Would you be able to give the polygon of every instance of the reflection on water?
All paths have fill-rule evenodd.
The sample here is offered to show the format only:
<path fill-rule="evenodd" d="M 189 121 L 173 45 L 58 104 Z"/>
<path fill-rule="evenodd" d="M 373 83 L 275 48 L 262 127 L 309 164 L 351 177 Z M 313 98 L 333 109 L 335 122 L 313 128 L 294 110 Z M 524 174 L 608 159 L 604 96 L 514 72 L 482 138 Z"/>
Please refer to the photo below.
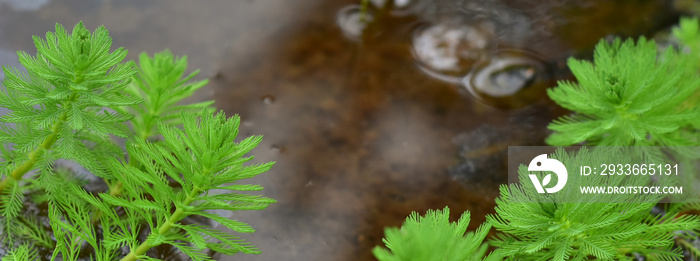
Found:
<path fill-rule="evenodd" d="M 337 17 L 337 23 L 339 27 L 342 31 L 344 35 L 350 39 L 355 40 L 359 40 L 362 36 L 363 32 L 367 25 L 369 23 L 373 21 L 373 17 L 372 12 L 368 11 L 363 12 L 360 5 L 352 5 L 347 7 L 346 7 L 339 11 Z"/>
<path fill-rule="evenodd" d="M 575 36 L 593 43 L 605 35 L 647 32 L 675 22 L 664 1 L 610 5 L 602 7 L 641 11 L 627 17 L 610 12 L 614 18 L 598 17 L 598 21 L 616 21 L 612 27 L 576 17 L 593 15 L 596 3 L 545 1 L 534 7 L 530 1 L 483 1 L 371 0 L 369 24 L 360 22 L 356 0 L 298 0 L 291 4 L 286 0 L 193 2 L 189 1 L 100 1 L 86 7 L 78 2 L 61 5 L 51 2 L 36 12 L 20 13 L 6 9 L 0 10 L 0 50 L 31 50 L 30 34 L 45 34 L 56 21 L 69 25 L 83 19 L 91 29 L 102 23 L 112 32 L 116 44 L 128 48 L 132 59 L 141 51 L 155 52 L 169 47 L 176 54 L 188 54 L 192 68 L 203 68 L 202 75 L 213 75 L 208 91 L 204 89 L 195 99 L 216 99 L 216 107 L 242 116 L 241 135 L 263 134 L 264 141 L 253 153 L 258 161 L 277 161 L 273 170 L 253 180 L 264 186 L 266 195 L 279 201 L 264 211 L 235 213 L 231 216 L 253 225 L 258 232 L 244 236 L 264 251 L 258 256 L 241 255 L 221 260 L 373 260 L 370 249 L 381 242 L 384 226 L 398 226 L 410 212 L 449 207 L 456 218 L 465 210 L 472 211 L 472 229 L 482 222 L 486 213 L 492 213 L 498 186 L 505 176 L 503 152 L 510 145 L 542 144 L 547 122 L 561 112 L 544 98 L 544 90 L 567 75 L 563 61 L 571 55 L 586 55 L 592 46 L 575 44 L 561 31 L 575 32 L 585 27 L 586 36 Z M 0 51 L 0 63 L 9 64 L 8 59 Z M 633 31 L 618 30 L 622 24 Z"/>
<path fill-rule="evenodd" d="M 0 7 L 4 6 L 8 6 L 10 8 L 15 11 L 21 12 L 26 11 L 35 11 L 40 9 L 47 4 L 48 4 L 49 0 L 0 0 Z"/>

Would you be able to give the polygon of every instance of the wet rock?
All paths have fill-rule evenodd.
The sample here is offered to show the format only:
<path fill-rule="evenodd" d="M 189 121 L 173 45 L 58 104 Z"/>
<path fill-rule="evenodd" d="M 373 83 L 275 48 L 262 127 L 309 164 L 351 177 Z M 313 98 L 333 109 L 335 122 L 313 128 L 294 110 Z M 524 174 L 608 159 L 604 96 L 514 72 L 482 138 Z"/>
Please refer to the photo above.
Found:
<path fill-rule="evenodd" d="M 484 124 L 471 131 L 460 134 L 453 138 L 453 143 L 458 146 L 458 163 L 447 171 L 452 177 L 468 186 L 475 186 L 507 183 L 507 160 L 508 146 L 533 146 L 544 145 L 544 139 L 548 133 L 546 126 L 550 120 L 550 110 L 544 107 L 538 106 L 527 108 L 517 112 L 503 125 Z"/>

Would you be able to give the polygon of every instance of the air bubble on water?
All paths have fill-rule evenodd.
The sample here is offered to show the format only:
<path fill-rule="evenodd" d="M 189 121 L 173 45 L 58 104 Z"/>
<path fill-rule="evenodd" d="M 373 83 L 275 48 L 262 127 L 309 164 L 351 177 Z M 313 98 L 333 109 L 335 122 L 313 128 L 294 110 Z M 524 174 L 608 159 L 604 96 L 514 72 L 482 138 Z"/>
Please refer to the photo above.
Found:
<path fill-rule="evenodd" d="M 420 14 L 424 9 L 430 5 L 429 1 L 411 0 L 371 0 L 375 8 L 390 8 L 390 14 L 395 17 L 403 17 L 407 16 Z"/>
<path fill-rule="evenodd" d="M 344 8 L 338 12 L 337 17 L 337 23 L 340 28 L 345 36 L 350 39 L 359 41 L 362 37 L 363 33 L 369 22 L 373 21 L 373 17 L 372 12 L 368 11 L 363 14 L 361 10 L 361 6 L 357 5 L 353 5 Z"/>
<path fill-rule="evenodd" d="M 264 104 L 269 105 L 275 102 L 275 97 L 271 95 L 263 95 L 261 99 Z"/>
<path fill-rule="evenodd" d="M 402 8 L 408 6 L 411 2 L 411 0 L 394 0 L 394 4 L 397 8 L 398 7 Z"/>
<path fill-rule="evenodd" d="M 386 6 L 387 2 L 387 0 L 370 0 L 370 2 L 374 7 L 378 8 L 382 8 Z"/>
<path fill-rule="evenodd" d="M 489 43 L 489 34 L 480 27 L 463 24 L 426 24 L 428 25 L 419 26 L 414 33 L 412 40 L 412 52 L 420 67 L 424 70 L 432 70 L 431 76 L 438 76 L 442 74 L 450 76 L 463 76 L 470 72 L 475 65 L 485 59 Z"/>
<path fill-rule="evenodd" d="M 513 95 L 533 84 L 544 71 L 544 66 L 541 61 L 527 56 L 522 53 L 517 53 L 501 52 L 491 58 L 489 62 L 483 66 L 481 66 L 471 73 L 464 80 L 466 86 L 474 92 L 492 97 L 503 97 Z"/>
<path fill-rule="evenodd" d="M 461 83 L 473 96 L 482 102 L 503 109 L 511 109 L 520 108 L 534 103 L 547 96 L 546 89 L 552 85 L 553 77 L 551 69 L 551 65 L 542 60 L 534 53 L 524 50 L 509 49 L 496 52 L 491 56 L 490 60 L 476 66 L 474 70 L 461 79 Z"/>
<path fill-rule="evenodd" d="M 395 8 L 399 8 L 399 9 L 408 7 L 414 1 L 410 0 L 388 0 L 390 1 L 384 0 L 370 0 L 370 1 L 374 7 L 378 8 L 382 8 L 386 7 L 387 3 L 393 3 L 393 7 Z"/>

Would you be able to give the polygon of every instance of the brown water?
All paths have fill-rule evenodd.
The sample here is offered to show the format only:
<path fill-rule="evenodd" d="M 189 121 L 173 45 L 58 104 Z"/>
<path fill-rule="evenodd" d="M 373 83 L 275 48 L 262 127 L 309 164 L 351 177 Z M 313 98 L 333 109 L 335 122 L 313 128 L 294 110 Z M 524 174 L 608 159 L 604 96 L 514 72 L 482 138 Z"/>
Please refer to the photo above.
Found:
<path fill-rule="evenodd" d="M 586 57 L 599 38 L 609 35 L 635 35 L 651 32 L 677 22 L 670 6 L 662 1 L 633 1 L 623 4 L 606 1 L 566 4 L 544 1 L 534 7 L 529 1 L 484 4 L 479 1 L 409 1 L 409 6 L 370 7 L 369 24 L 358 23 L 355 11 L 358 0 L 313 0 L 207 1 L 205 5 L 198 1 L 96 1 L 89 3 L 47 1 L 33 10 L 10 5 L 0 0 L 0 64 L 15 64 L 14 50 L 33 51 L 30 36 L 52 30 L 55 21 L 70 26 L 82 19 L 90 29 L 102 23 L 110 30 L 116 45 L 128 48 L 132 59 L 141 51 L 152 53 L 169 47 L 176 54 L 189 55 L 191 68 L 202 68 L 201 78 L 211 77 L 211 84 L 191 100 L 216 99 L 216 106 L 229 114 L 239 113 L 243 118 L 242 135 L 264 134 L 264 143 L 253 152 L 258 161 L 277 161 L 274 169 L 252 181 L 265 186 L 265 194 L 279 201 L 264 211 L 235 213 L 232 217 L 252 224 L 258 232 L 244 236 L 262 249 L 262 255 L 239 255 L 221 260 L 372 260 L 371 248 L 381 243 L 384 227 L 400 225 L 410 212 L 450 206 L 454 218 L 466 210 L 472 211 L 472 229 L 479 225 L 493 209 L 498 184 L 505 182 L 504 152 L 508 145 L 540 144 L 546 135 L 545 126 L 555 116 L 564 113 L 545 98 L 544 90 L 567 76 L 564 60 L 571 55 Z M 527 86 L 516 94 L 508 94 L 508 87 L 521 85 Z M 490 74 L 504 68 L 514 69 L 505 74 Z M 509 62 L 522 67 L 502 67 Z"/>

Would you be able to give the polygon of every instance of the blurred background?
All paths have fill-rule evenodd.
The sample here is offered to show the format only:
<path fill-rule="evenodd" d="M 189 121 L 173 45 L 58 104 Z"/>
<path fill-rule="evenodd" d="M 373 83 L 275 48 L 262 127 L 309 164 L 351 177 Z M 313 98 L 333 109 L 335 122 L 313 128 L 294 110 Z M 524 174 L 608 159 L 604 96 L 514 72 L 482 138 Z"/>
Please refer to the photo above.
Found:
<path fill-rule="evenodd" d="M 399 226 L 411 212 L 450 207 L 454 219 L 468 209 L 472 214 L 471 229 L 476 228 L 493 209 L 499 185 L 506 182 L 506 146 L 543 144 L 548 122 L 565 112 L 547 99 L 546 89 L 556 85 L 556 81 L 572 79 L 565 65 L 568 57 L 589 58 L 593 47 L 601 38 L 648 36 L 664 42 L 670 26 L 676 24 L 680 15 L 698 9 L 694 1 L 563 1 L 369 0 L 364 13 L 359 0 L 311 0 L 107 1 L 0 0 L 0 65 L 18 66 L 16 50 L 36 53 L 31 37 L 53 31 L 57 22 L 71 29 L 81 19 L 90 30 L 104 24 L 114 38 L 114 46 L 129 49 L 128 59 L 136 59 L 140 51 L 151 54 L 169 48 L 175 55 L 188 55 L 190 70 L 201 69 L 199 79 L 209 78 L 211 82 L 189 101 L 215 100 L 217 108 L 242 117 L 241 135 L 264 135 L 263 144 L 253 152 L 257 161 L 276 161 L 275 168 L 251 181 L 265 186 L 264 194 L 279 201 L 264 211 L 232 213 L 231 217 L 252 224 L 258 232 L 241 236 L 261 248 L 262 255 L 238 255 L 220 260 L 374 260 L 370 250 L 381 243 L 384 226 Z"/>

